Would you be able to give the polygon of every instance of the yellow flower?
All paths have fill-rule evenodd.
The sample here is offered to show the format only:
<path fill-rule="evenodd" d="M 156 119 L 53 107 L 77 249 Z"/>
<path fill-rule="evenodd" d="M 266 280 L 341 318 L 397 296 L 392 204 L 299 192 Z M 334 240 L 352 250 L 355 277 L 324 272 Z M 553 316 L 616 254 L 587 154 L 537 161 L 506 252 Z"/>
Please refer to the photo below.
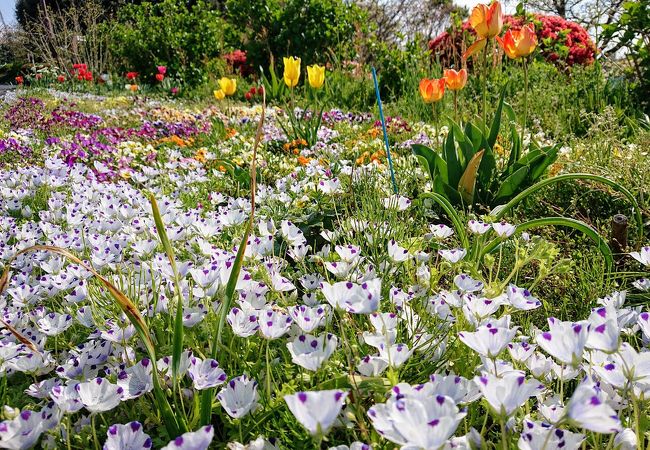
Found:
<path fill-rule="evenodd" d="M 316 64 L 307 67 L 308 76 L 308 80 L 311 87 L 315 89 L 319 89 L 323 86 L 325 78 L 325 67 Z"/>
<path fill-rule="evenodd" d="M 222 88 L 218 90 L 215 90 L 213 93 L 215 98 L 218 100 L 223 100 L 225 97 L 225 93 Z"/>
<path fill-rule="evenodd" d="M 237 84 L 237 80 L 233 78 L 231 79 L 226 77 L 222 77 L 219 81 L 220 90 L 222 90 L 225 95 L 229 96 L 233 95 L 236 91 Z"/>
<path fill-rule="evenodd" d="M 301 59 L 292 57 L 283 57 L 284 65 L 284 72 L 283 76 L 285 84 L 290 88 L 295 87 L 298 83 L 300 76 L 300 71 Z"/>

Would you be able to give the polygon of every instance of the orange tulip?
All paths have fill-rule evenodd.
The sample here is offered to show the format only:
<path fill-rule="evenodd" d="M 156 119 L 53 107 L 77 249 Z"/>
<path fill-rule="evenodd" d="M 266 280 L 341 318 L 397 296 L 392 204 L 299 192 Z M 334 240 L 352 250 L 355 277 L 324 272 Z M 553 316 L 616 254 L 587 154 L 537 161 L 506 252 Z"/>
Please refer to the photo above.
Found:
<path fill-rule="evenodd" d="M 420 81 L 419 87 L 420 93 L 425 103 L 431 103 L 436 102 L 442 99 L 444 95 L 445 85 L 445 78 L 435 79 L 427 79 L 425 78 Z"/>
<path fill-rule="evenodd" d="M 496 1 L 491 4 L 492 5 L 479 4 L 474 7 L 469 20 L 471 25 L 478 36 L 482 39 L 491 38 L 496 36 L 501 32 L 503 25 L 503 15 L 500 3 Z"/>
<path fill-rule="evenodd" d="M 487 39 L 495 37 L 501 32 L 503 25 L 503 15 L 500 3 L 495 0 L 491 5 L 481 4 L 476 5 L 473 9 L 469 20 L 472 27 L 476 33 L 479 39 L 471 45 L 463 55 L 465 59 L 474 54 L 482 50 L 487 44 Z"/>
<path fill-rule="evenodd" d="M 458 71 L 451 69 L 444 69 L 444 77 L 446 84 L 447 88 L 454 91 L 463 89 L 465 87 L 467 80 L 467 69 L 462 69 Z"/>
<path fill-rule="evenodd" d="M 504 38 L 496 37 L 497 40 L 507 56 L 512 59 L 515 59 L 519 57 L 525 57 L 531 54 L 535 49 L 537 45 L 537 37 L 534 28 L 532 24 L 527 24 L 520 30 L 509 30 L 505 33 Z"/>

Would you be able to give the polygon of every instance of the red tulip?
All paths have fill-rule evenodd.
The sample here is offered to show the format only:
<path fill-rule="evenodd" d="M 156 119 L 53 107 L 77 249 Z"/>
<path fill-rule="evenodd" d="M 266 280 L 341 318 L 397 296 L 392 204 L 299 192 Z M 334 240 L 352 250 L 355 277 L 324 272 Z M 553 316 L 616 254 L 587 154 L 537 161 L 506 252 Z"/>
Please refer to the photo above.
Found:
<path fill-rule="evenodd" d="M 261 86 L 257 88 L 257 94 L 259 95 L 263 95 L 264 93 L 264 88 L 265 87 Z"/>
<path fill-rule="evenodd" d="M 245 97 L 246 100 L 249 101 L 252 99 L 252 95 L 250 91 L 248 92 L 246 92 Z"/>
<path fill-rule="evenodd" d="M 17 83 L 17 84 L 22 85 L 24 82 L 24 78 L 21 76 L 17 76 L 16 75 L 15 80 Z"/>
<path fill-rule="evenodd" d="M 93 75 L 91 71 L 86 71 L 84 77 L 86 81 L 92 81 L 93 79 Z"/>
<path fill-rule="evenodd" d="M 127 72 L 126 77 L 129 80 L 134 80 L 138 75 L 138 73 L 136 72 Z"/>
<path fill-rule="evenodd" d="M 65 82 L 66 79 L 64 75 L 59 75 L 57 78 L 57 80 L 61 83 Z"/>
<path fill-rule="evenodd" d="M 167 70 L 166 66 L 157 66 L 158 73 L 164 75 L 165 75 Z"/>
<path fill-rule="evenodd" d="M 155 75 L 155 77 L 158 82 L 162 82 L 163 81 L 165 77 L 164 74 L 160 73 L 159 73 Z"/>

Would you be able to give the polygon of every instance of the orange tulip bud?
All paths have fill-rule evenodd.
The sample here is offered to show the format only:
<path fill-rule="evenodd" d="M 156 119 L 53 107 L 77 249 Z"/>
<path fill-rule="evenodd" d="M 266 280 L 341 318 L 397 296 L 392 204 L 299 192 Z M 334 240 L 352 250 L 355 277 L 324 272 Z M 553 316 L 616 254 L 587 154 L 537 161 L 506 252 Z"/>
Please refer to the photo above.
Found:
<path fill-rule="evenodd" d="M 467 80 L 467 69 L 462 69 L 458 71 L 451 69 L 444 69 L 444 78 L 446 83 L 446 87 L 451 90 L 460 90 L 464 88 L 466 84 Z"/>
<path fill-rule="evenodd" d="M 425 78 L 420 81 L 419 87 L 420 93 L 425 103 L 431 103 L 436 102 L 442 99 L 444 95 L 445 85 L 445 78 L 435 79 L 427 79 Z"/>
<path fill-rule="evenodd" d="M 501 32 L 503 25 L 503 15 L 500 3 L 498 1 L 494 1 L 491 5 L 481 4 L 476 5 L 473 9 L 469 21 L 478 36 L 482 39 L 495 37 Z"/>
<path fill-rule="evenodd" d="M 520 30 L 508 30 L 505 34 L 503 38 L 497 36 L 497 40 L 507 56 L 512 59 L 515 59 L 519 57 L 525 57 L 531 54 L 535 49 L 537 45 L 537 37 L 534 28 L 532 24 L 527 24 Z"/>

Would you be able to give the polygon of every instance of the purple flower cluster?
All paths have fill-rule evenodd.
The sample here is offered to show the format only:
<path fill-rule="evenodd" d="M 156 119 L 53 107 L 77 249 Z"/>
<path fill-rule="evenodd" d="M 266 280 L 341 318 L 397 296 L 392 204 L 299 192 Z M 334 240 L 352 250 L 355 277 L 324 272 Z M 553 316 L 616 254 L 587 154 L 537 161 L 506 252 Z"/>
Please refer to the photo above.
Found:
<path fill-rule="evenodd" d="M 87 130 L 95 129 L 103 123 L 103 119 L 97 115 L 89 114 L 74 110 L 74 104 L 69 104 L 65 103 L 56 107 L 55 109 L 48 113 L 45 104 L 41 99 L 35 98 L 20 98 L 5 114 L 4 118 L 8 121 L 12 129 L 24 129 L 29 128 L 44 131 L 48 131 L 54 127 L 60 127 L 62 126 L 80 130 Z"/>
<path fill-rule="evenodd" d="M 349 112 L 345 113 L 340 110 L 336 109 L 331 109 L 333 110 L 323 112 L 322 119 L 324 123 L 329 124 L 344 122 L 351 123 L 360 123 L 369 122 L 374 116 L 370 113 L 357 113 Z"/>

